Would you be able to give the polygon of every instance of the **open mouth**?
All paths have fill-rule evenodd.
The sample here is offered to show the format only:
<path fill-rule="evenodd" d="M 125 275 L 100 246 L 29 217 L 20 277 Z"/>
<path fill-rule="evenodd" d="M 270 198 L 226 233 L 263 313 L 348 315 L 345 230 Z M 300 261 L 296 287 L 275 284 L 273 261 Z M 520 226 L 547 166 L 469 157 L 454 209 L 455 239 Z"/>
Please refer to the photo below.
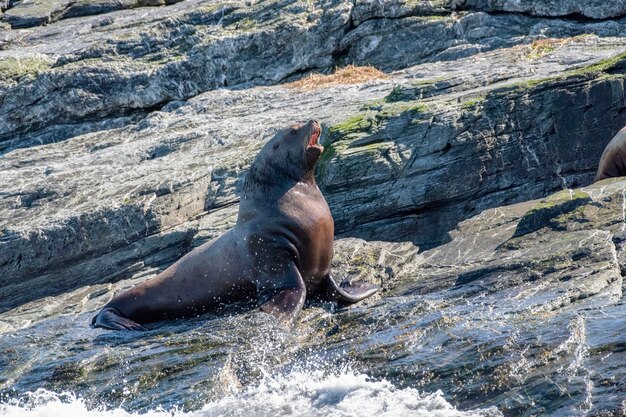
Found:
<path fill-rule="evenodd" d="M 321 133 L 321 129 L 320 125 L 316 122 L 311 126 L 311 131 L 310 138 L 308 143 L 308 147 L 314 147 L 321 148 L 321 145 L 319 144 L 319 140 Z"/>

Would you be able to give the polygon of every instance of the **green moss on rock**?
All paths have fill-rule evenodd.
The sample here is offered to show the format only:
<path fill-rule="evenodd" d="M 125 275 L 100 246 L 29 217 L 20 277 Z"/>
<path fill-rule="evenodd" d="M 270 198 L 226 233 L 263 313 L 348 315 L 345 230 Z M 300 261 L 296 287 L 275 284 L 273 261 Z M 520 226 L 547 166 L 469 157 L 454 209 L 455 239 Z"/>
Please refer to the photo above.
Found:
<path fill-rule="evenodd" d="M 352 117 L 339 124 L 333 126 L 329 128 L 329 134 L 332 142 L 333 141 L 344 139 L 351 134 L 358 133 L 369 132 L 373 126 L 372 119 L 365 114 L 359 114 Z"/>
<path fill-rule="evenodd" d="M 324 150 L 318 161 L 316 169 L 317 174 L 318 178 L 323 177 L 325 173 L 328 164 L 331 159 L 336 155 L 336 151 L 332 143 L 328 143 L 327 145 L 324 145 Z"/>
<path fill-rule="evenodd" d="M 530 90 L 537 87 L 551 84 L 557 82 L 562 82 L 571 77 L 582 76 L 597 77 L 602 76 L 609 77 L 613 71 L 622 70 L 626 70 L 626 52 L 584 67 L 573 69 L 565 72 L 559 75 L 536 79 L 532 79 L 512 84 L 502 88 L 494 90 L 492 94 L 505 94 L 511 92 L 517 92 Z M 619 77 L 623 77 L 622 73 Z"/>
<path fill-rule="evenodd" d="M 477 98 L 471 99 L 461 103 L 461 108 L 464 109 L 469 110 L 474 109 L 481 105 L 484 102 L 485 98 L 483 97 L 479 97 Z"/>
<path fill-rule="evenodd" d="M 234 20 L 226 25 L 225 29 L 235 32 L 242 33 L 251 32 L 259 28 L 262 24 L 262 22 L 258 21 L 253 18 L 249 16 L 242 16 L 241 18 Z"/>
<path fill-rule="evenodd" d="M 405 93 L 404 89 L 402 86 L 396 85 L 392 90 L 384 99 L 385 102 L 390 103 L 401 101 L 405 100 L 407 97 Z"/>
<path fill-rule="evenodd" d="M 561 229 L 565 215 L 569 220 L 573 214 L 581 214 L 587 204 L 592 202 L 591 197 L 586 192 L 579 190 L 564 190 L 550 196 L 540 201 L 529 211 L 523 216 L 519 222 L 514 236 L 520 236 L 540 229 L 544 227 L 550 227 L 556 229 Z"/>
<path fill-rule="evenodd" d="M 603 60 L 591 65 L 571 70 L 566 72 L 565 76 L 585 75 L 590 74 L 595 74 L 603 72 L 610 72 L 617 69 L 621 69 L 626 68 L 626 51 L 613 57 Z"/>
<path fill-rule="evenodd" d="M 52 66 L 52 60 L 41 57 L 27 57 L 25 58 L 9 57 L 8 58 L 0 59 L 0 79 L 6 80 L 9 79 L 17 80 L 25 76 L 34 76 L 48 69 Z"/>
<path fill-rule="evenodd" d="M 427 113 L 429 110 L 428 106 L 414 101 L 406 103 L 388 105 L 384 107 L 377 113 L 377 117 L 382 120 L 385 120 L 394 117 L 413 117 L 419 114 L 423 113 Z"/>
<path fill-rule="evenodd" d="M 391 145 L 388 141 L 389 136 L 384 133 L 388 122 L 393 119 L 397 122 L 409 124 L 429 111 L 429 107 L 415 100 L 401 103 L 386 103 L 376 102 L 371 105 L 361 106 L 361 112 L 339 123 L 328 128 L 328 140 L 325 144 L 325 149 L 319 161 L 317 170 L 318 178 L 323 177 L 331 160 L 339 155 L 357 152 L 362 152 L 370 154 L 379 154 L 388 150 Z"/>

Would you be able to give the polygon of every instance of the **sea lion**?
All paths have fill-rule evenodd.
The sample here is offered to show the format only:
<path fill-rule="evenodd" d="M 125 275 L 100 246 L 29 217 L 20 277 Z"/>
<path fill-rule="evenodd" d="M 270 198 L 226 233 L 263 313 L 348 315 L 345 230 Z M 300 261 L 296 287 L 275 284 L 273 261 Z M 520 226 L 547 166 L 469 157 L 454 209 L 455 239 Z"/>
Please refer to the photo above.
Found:
<path fill-rule="evenodd" d="M 315 182 L 314 168 L 324 148 L 320 143 L 321 128 L 317 121 L 312 120 L 305 124 L 298 124 L 282 130 L 266 143 L 254 160 L 244 181 L 237 221 L 235 227 L 220 237 L 194 249 L 158 275 L 113 298 L 91 321 L 93 326 L 111 329 L 145 330 L 142 324 L 167 319 L 195 316 L 236 301 L 256 299 L 261 310 L 272 314 L 283 320 L 293 319 L 302 308 L 307 296 L 344 303 L 355 303 L 375 293 L 379 288 L 373 285 L 361 283 L 343 287 L 336 284 L 329 271 L 333 252 L 334 223 L 327 203 Z"/>
<path fill-rule="evenodd" d="M 604 150 L 601 156 L 595 181 L 598 181 L 609 178 L 626 176 L 626 127 L 624 127 L 613 137 Z"/>

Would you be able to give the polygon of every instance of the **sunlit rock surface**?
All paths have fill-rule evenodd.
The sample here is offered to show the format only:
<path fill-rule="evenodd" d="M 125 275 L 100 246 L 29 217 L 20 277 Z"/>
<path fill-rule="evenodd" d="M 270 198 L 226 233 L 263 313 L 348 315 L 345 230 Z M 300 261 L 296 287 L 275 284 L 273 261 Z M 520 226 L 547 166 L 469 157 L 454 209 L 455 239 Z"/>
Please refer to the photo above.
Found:
<path fill-rule="evenodd" d="M 0 298 L 0 389 L 3 401 L 43 387 L 54 392 L 70 391 L 87 399 L 87 406 L 108 405 L 133 411 L 176 407 L 193 411 L 228 394 L 239 395 L 268 375 L 290 375 L 319 368 L 332 374 L 347 365 L 358 374 L 388 380 L 401 396 L 442 391 L 446 404 L 483 415 L 623 415 L 626 400 L 624 286 L 626 181 L 610 180 L 590 186 L 603 148 L 626 121 L 624 82 L 626 75 L 626 8 L 619 1 L 417 1 L 301 1 L 22 1 L 0 1 Z M 144 335 L 90 330 L 87 320 L 116 293 L 154 275 L 191 249 L 228 230 L 236 220 L 239 187 L 253 156 L 277 128 L 314 117 L 325 124 L 325 151 L 316 173 L 334 215 L 337 234 L 334 265 L 337 280 L 367 279 L 384 290 L 368 302 L 335 312 L 333 305 L 310 305 L 293 328 L 280 327 L 271 317 L 253 312 L 167 323 Z M 371 65 L 387 72 L 384 78 L 343 85 L 320 85 L 312 91 L 287 84 L 314 72 L 328 73 L 346 64 Z"/>

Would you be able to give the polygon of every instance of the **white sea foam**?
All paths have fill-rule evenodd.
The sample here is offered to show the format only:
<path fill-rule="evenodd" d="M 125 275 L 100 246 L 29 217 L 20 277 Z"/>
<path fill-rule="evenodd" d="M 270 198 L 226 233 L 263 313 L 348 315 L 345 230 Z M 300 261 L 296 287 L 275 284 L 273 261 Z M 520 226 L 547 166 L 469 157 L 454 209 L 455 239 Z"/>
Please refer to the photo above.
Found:
<path fill-rule="evenodd" d="M 442 393 L 423 394 L 412 388 L 399 389 L 386 380 L 374 380 L 365 375 L 349 372 L 330 374 L 319 372 L 293 372 L 285 376 L 265 376 L 257 386 L 245 388 L 239 392 L 225 397 L 217 401 L 205 404 L 201 410 L 191 412 L 155 410 L 140 414 L 119 409 L 89 409 L 81 399 L 69 394 L 56 394 L 43 390 L 30 394 L 26 399 L 0 404 L 0 417 L 124 417 L 137 416 L 172 417 L 200 417 L 303 416 L 346 417 L 350 416 L 403 417 L 407 416 L 450 417 L 502 416 L 495 408 L 469 411 L 458 411 L 446 401 Z"/>

